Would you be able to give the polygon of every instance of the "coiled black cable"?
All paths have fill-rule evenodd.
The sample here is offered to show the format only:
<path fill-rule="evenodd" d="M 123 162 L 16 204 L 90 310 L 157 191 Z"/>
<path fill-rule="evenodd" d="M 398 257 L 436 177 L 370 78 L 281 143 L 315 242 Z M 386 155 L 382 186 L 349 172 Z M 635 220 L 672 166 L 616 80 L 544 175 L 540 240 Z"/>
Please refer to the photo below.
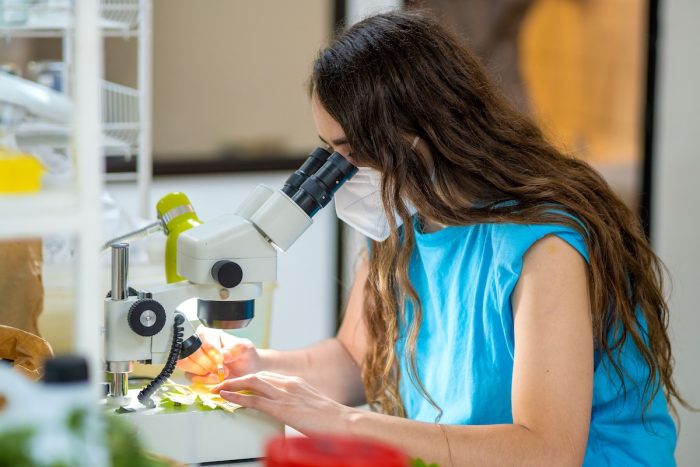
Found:
<path fill-rule="evenodd" d="M 174 325 L 172 345 L 166 363 L 160 373 L 143 389 L 139 393 L 137 397 L 140 403 L 146 407 L 151 408 L 155 407 L 155 403 L 152 401 L 151 397 L 156 390 L 170 377 L 174 370 L 181 350 L 184 332 L 184 327 L 180 325 L 184 323 L 184 316 L 178 313 L 174 318 Z"/>

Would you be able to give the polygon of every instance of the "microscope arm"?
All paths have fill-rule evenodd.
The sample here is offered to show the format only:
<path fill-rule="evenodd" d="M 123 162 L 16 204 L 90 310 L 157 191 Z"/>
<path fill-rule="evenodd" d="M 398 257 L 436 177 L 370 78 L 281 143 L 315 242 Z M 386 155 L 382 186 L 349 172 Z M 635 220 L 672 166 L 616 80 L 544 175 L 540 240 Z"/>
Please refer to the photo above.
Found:
<path fill-rule="evenodd" d="M 172 330 L 177 307 L 185 301 L 193 297 L 214 301 L 229 300 L 244 301 L 260 295 L 262 286 L 258 284 L 242 284 L 232 289 L 226 289 L 214 284 L 195 284 L 185 281 L 163 286 L 145 291 L 140 291 L 138 295 L 132 295 L 122 300 L 115 300 L 109 297 L 105 300 L 106 338 L 106 362 L 148 361 L 152 363 L 165 363 L 172 341 Z M 195 331 L 187 319 L 184 325 L 186 333 L 183 337 L 185 344 Z"/>

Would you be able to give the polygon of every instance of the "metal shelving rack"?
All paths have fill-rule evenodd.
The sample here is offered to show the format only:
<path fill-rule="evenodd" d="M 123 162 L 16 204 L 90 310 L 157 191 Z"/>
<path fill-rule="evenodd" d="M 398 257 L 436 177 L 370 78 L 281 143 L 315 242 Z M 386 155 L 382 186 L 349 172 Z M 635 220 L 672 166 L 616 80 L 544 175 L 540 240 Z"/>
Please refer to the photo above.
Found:
<path fill-rule="evenodd" d="M 98 27 L 102 37 L 117 37 L 137 40 L 137 87 L 133 88 L 106 81 L 101 81 L 103 152 L 110 155 L 123 155 L 128 159 L 135 155 L 137 163 L 136 177 L 139 195 L 139 214 L 146 219 L 151 215 L 150 190 L 152 179 L 152 145 L 151 141 L 152 95 L 152 37 L 152 0 L 101 0 L 98 4 Z M 62 42 L 62 58 L 65 65 L 63 79 L 65 93 L 70 95 L 73 89 L 79 89 L 72 84 L 76 59 L 73 32 L 77 27 L 77 15 L 71 0 L 44 0 L 37 2 L 0 7 L 5 9 L 14 8 L 25 20 L 16 24 L 0 22 L 0 40 L 8 41 L 14 38 L 60 38 Z M 55 149 L 70 145 L 70 127 L 44 122 L 29 121 L 16 130 L 19 141 L 35 138 L 50 142 Z"/>
<path fill-rule="evenodd" d="M 64 2 L 25 2 L 27 21 L 22 24 L 0 24 L 0 40 L 8 41 L 16 37 L 56 37 L 62 39 L 63 59 L 67 64 L 63 85 L 75 103 L 71 126 L 62 128 L 35 122 L 30 123 L 38 126 L 18 129 L 17 133 L 31 136 L 32 132 L 61 133 L 65 135 L 74 170 L 71 182 L 60 186 L 48 186 L 36 195 L 0 195 L 0 240 L 63 234 L 74 235 L 77 240 L 75 280 L 76 287 L 75 334 L 74 351 L 88 358 L 92 383 L 97 396 L 98 382 L 102 380 L 103 344 L 103 272 L 99 255 L 103 239 L 101 223 L 101 194 L 104 188 L 104 149 L 108 147 L 135 149 L 138 165 L 137 175 L 142 215 L 148 213 L 151 176 L 151 143 L 150 138 L 151 102 L 151 0 L 68 0 Z M 138 41 L 138 90 L 103 81 L 103 36 L 135 37 Z M 55 5 L 68 5 L 60 8 Z"/>

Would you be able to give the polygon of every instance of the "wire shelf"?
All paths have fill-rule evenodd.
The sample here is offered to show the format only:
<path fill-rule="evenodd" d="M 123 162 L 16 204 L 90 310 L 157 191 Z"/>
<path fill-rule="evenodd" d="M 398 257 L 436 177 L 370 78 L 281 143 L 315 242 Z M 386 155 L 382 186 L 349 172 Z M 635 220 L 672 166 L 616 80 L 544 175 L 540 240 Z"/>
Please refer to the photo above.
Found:
<path fill-rule="evenodd" d="M 74 13 L 72 0 L 6 0 L 0 2 L 0 34 L 9 37 L 57 37 L 63 35 L 65 31 L 73 28 Z M 101 0 L 99 25 L 107 35 L 122 35 L 131 36 L 137 32 L 140 16 L 140 0 Z"/>
<path fill-rule="evenodd" d="M 139 0 L 102 0 L 101 5 L 101 15 L 104 28 L 127 29 L 133 30 L 138 27 L 139 17 Z"/>
<path fill-rule="evenodd" d="M 131 148 L 135 150 L 139 142 L 140 128 L 139 113 L 140 95 L 138 90 L 115 83 L 104 81 L 102 87 L 102 102 L 103 128 L 105 135 L 112 138 L 123 142 Z"/>
<path fill-rule="evenodd" d="M 117 154 L 123 155 L 128 158 L 137 151 L 141 128 L 139 116 L 139 108 L 140 96 L 138 90 L 125 86 L 103 80 L 101 95 L 102 100 L 103 146 L 105 152 L 112 155 Z M 33 148 L 45 146 L 57 149 L 64 149 L 70 147 L 70 136 L 69 125 L 63 124 L 50 123 L 39 119 L 29 119 L 19 125 L 16 131 L 17 142 L 24 148 Z"/>

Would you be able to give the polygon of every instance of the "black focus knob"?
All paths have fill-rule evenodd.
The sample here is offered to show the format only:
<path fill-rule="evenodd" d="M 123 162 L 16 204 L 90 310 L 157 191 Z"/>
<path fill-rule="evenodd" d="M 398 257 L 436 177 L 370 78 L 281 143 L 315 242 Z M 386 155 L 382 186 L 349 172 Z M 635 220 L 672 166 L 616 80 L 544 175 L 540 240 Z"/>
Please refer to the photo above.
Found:
<path fill-rule="evenodd" d="M 142 299 L 134 303 L 129 310 L 127 319 L 130 327 L 136 334 L 146 337 L 154 336 L 162 330 L 166 322 L 166 312 L 162 305 L 157 301 L 150 299 Z"/>
<path fill-rule="evenodd" d="M 243 276 L 242 268 L 235 262 L 228 260 L 221 260 L 214 264 L 211 271 L 213 279 L 226 288 L 231 288 L 236 286 L 241 283 Z"/>

